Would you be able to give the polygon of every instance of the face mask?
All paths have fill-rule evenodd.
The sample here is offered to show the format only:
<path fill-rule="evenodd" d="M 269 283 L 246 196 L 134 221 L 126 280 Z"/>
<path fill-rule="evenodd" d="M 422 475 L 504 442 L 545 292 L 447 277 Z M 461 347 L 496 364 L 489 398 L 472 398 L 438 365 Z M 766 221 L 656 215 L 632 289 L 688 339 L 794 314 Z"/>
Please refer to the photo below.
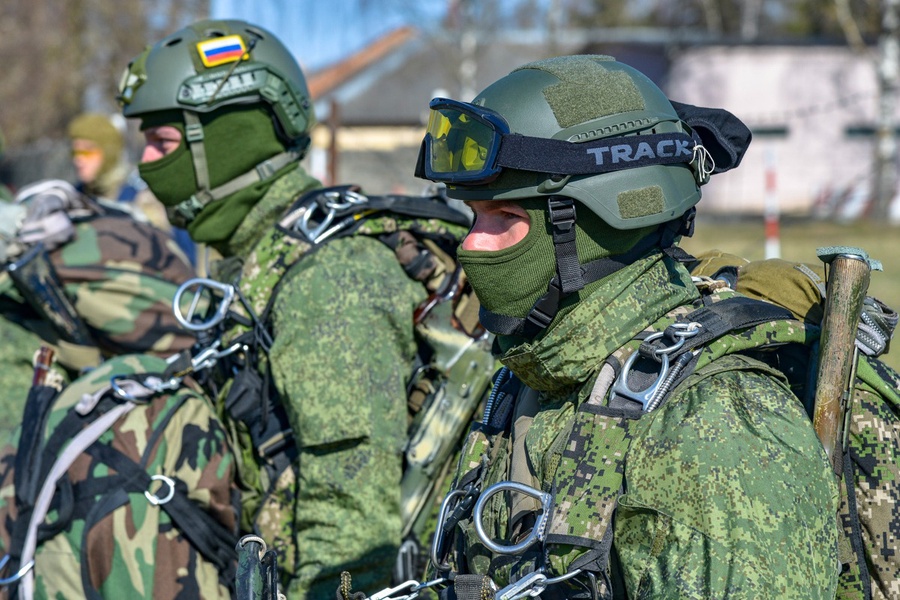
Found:
<path fill-rule="evenodd" d="M 470 251 L 459 249 L 457 255 L 475 292 L 484 308 L 492 312 L 509 317 L 524 318 L 538 299 L 546 293 L 549 282 L 556 274 L 556 258 L 546 205 L 547 200 L 542 197 L 518 202 L 527 212 L 530 218 L 529 231 L 523 239 L 511 247 L 496 251 Z M 616 230 L 579 203 L 576 208 L 576 247 L 581 264 L 609 256 L 624 253 L 652 231 L 654 227 L 631 230 Z M 588 293 L 599 282 L 594 282 L 579 294 Z M 575 305 L 567 302 L 569 308 Z"/>
<path fill-rule="evenodd" d="M 157 160 L 150 162 L 143 162 L 138 165 L 139 174 L 156 197 L 167 207 L 172 207 L 190 198 L 196 190 L 195 176 L 190 152 L 182 140 L 181 145 L 171 153 Z"/>

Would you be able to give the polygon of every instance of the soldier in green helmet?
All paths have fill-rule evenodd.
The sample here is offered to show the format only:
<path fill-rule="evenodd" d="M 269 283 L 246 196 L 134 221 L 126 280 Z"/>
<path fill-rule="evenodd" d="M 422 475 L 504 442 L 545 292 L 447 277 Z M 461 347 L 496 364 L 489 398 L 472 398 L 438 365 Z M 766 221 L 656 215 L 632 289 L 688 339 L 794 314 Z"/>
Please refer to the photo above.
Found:
<path fill-rule="evenodd" d="M 605 56 L 566 56 L 526 64 L 494 83 L 469 102 L 435 98 L 417 169 L 418 176 L 447 184 L 449 197 L 466 201 L 477 217 L 457 254 L 481 303 L 481 323 L 496 335 L 495 350 L 502 364 L 484 417 L 467 438 L 453 488 L 446 500 L 432 557 L 437 577 L 445 577 L 444 597 L 466 599 L 490 597 L 599 598 L 833 598 L 838 584 L 837 488 L 831 468 L 803 406 L 774 369 L 749 354 L 713 352 L 707 333 L 738 330 L 763 339 L 742 298 L 724 303 L 710 322 L 692 316 L 704 306 L 676 241 L 691 232 L 701 186 L 713 174 L 737 166 L 751 135 L 730 112 L 674 104 L 638 70 Z"/>
<path fill-rule="evenodd" d="M 148 48 L 129 65 L 121 81 L 120 96 L 125 117 L 138 119 L 147 142 L 138 170 L 176 225 L 185 227 L 194 241 L 214 247 L 224 258 L 209 268 L 213 279 L 237 291 L 230 309 L 241 314 L 216 332 L 222 348 L 239 348 L 207 382 L 235 433 L 242 490 L 242 530 L 255 533 L 277 551 L 282 590 L 291 598 L 321 598 L 332 594 L 338 573 L 349 568 L 367 588 L 387 583 L 401 543 L 401 480 L 407 431 L 407 386 L 419 363 L 414 327 L 425 318 L 425 302 L 455 282 L 462 273 L 443 267 L 441 246 L 452 252 L 469 225 L 467 217 L 433 197 L 428 211 L 404 209 L 404 199 L 384 197 L 378 206 L 351 185 L 326 190 L 299 165 L 308 149 L 315 116 L 303 73 L 294 57 L 272 33 L 241 20 L 201 21 L 170 35 Z"/>

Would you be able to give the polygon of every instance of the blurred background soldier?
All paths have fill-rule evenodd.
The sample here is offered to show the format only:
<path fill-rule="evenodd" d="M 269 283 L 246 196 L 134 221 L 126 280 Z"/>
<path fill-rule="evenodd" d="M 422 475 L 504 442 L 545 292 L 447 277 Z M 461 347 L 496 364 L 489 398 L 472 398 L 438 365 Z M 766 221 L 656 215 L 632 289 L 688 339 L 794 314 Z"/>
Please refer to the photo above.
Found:
<path fill-rule="evenodd" d="M 187 232 L 170 224 L 166 216 L 165 207 L 157 200 L 134 168 L 125 158 L 123 133 L 108 116 L 100 113 L 82 113 L 69 122 L 68 131 L 72 152 L 72 162 L 77 174 L 76 189 L 90 197 L 123 203 L 121 209 L 130 211 L 139 219 L 149 220 L 155 226 L 171 234 L 192 264 L 196 264 L 196 249 Z"/>

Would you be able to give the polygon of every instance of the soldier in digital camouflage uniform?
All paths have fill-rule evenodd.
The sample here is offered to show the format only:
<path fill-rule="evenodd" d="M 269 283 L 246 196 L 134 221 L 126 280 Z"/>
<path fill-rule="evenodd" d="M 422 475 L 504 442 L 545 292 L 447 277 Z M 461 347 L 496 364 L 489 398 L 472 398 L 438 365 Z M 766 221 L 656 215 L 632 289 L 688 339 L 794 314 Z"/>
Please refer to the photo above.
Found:
<path fill-rule="evenodd" d="M 420 160 L 418 176 L 447 183 L 449 196 L 468 202 L 477 219 L 457 254 L 482 305 L 481 322 L 498 336 L 495 348 L 503 365 L 483 422 L 475 426 L 467 440 L 448 506 L 445 537 L 439 549 L 438 575 L 457 574 L 443 597 L 465 599 L 490 597 L 511 582 L 545 598 L 834 598 L 838 580 L 837 489 L 830 465 L 802 406 L 776 370 L 745 354 L 729 354 L 725 343 L 682 354 L 697 368 L 670 393 L 658 388 L 685 365 L 669 365 L 667 355 L 700 329 L 672 327 L 674 337 L 660 337 L 675 320 L 699 307 L 697 288 L 678 259 L 677 237 L 690 233 L 694 207 L 710 174 L 737 166 L 750 133 L 728 112 L 694 108 L 693 129 L 648 77 L 608 56 L 569 56 L 527 64 L 489 86 L 470 103 L 435 98 Z M 697 137 L 703 126 L 715 134 Z"/>
<path fill-rule="evenodd" d="M 171 311 L 172 298 L 179 285 L 195 274 L 178 248 L 165 233 L 113 207 L 79 194 L 67 182 L 48 180 L 24 188 L 18 196 L 19 202 L 2 204 L 3 226 L 0 256 L 5 267 L 0 276 L 0 327 L 9 343 L 0 348 L 0 400 L 3 404 L 0 430 L 9 431 L 18 423 L 31 380 L 33 354 L 43 343 L 56 351 L 57 369 L 64 381 L 85 369 L 95 367 L 105 358 L 127 353 L 147 352 L 159 356 L 167 356 L 191 347 L 195 337 L 179 325 Z M 74 313 L 73 318 L 83 325 L 83 339 L 71 339 L 47 321 L 32 296 L 26 297 L 10 276 L 7 267 L 17 262 L 38 243 L 42 245 Z M 39 295 L 48 291 L 32 290 Z"/>
<path fill-rule="evenodd" d="M 187 228 L 194 241 L 212 246 L 226 258 L 210 270 L 222 282 L 239 282 L 240 290 L 257 317 L 268 313 L 274 340 L 267 352 L 248 359 L 239 371 L 240 383 L 224 381 L 220 397 L 225 405 L 232 403 L 229 388 L 251 389 L 251 397 L 276 398 L 285 409 L 295 445 L 291 466 L 283 470 L 273 469 L 244 426 L 236 424 L 242 463 L 244 529 L 253 530 L 278 551 L 283 588 L 290 599 L 331 597 L 341 570 L 351 570 L 362 585 L 375 588 L 387 583 L 400 541 L 400 505 L 401 451 L 406 436 L 406 381 L 412 371 L 416 346 L 413 333 L 413 309 L 429 296 L 426 286 L 406 274 L 393 250 L 376 237 L 408 226 L 391 216 L 369 219 L 355 234 L 330 241 L 293 264 L 309 247 L 274 225 L 302 194 L 321 187 L 298 163 L 308 148 L 314 116 L 303 73 L 290 53 L 270 32 L 241 21 L 201 21 L 172 34 L 146 50 L 129 65 L 120 94 L 126 117 L 140 119 L 147 143 L 139 170 L 153 192 L 168 208 L 170 220 Z M 427 220 L 417 226 L 437 232 L 449 230 L 449 225 Z M 223 335 L 224 348 L 247 329 L 236 327 Z M 276 289 L 274 305 L 266 309 Z"/>

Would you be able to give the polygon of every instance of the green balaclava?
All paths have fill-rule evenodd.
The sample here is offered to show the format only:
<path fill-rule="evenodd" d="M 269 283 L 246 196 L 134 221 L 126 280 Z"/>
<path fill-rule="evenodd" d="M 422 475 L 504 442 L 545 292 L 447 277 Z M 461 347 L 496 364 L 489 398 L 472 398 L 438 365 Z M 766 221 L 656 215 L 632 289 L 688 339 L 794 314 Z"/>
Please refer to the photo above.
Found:
<path fill-rule="evenodd" d="M 518 201 L 530 217 L 529 231 L 523 239 L 511 247 L 496 251 L 476 251 L 458 250 L 458 257 L 483 307 L 497 314 L 524 319 L 537 299 L 546 293 L 548 282 L 556 273 L 556 260 L 546 198 L 533 198 Z M 598 259 L 627 252 L 641 240 L 655 230 L 656 226 L 627 230 L 615 229 L 594 213 L 576 203 L 577 218 L 575 222 L 577 255 L 582 264 Z M 590 294 L 601 282 L 597 280 L 565 299 L 553 323 L 557 322 L 582 298 Z"/>
<path fill-rule="evenodd" d="M 263 106 L 243 107 L 235 105 L 200 115 L 204 136 L 203 141 L 209 173 L 210 187 L 215 188 L 251 170 L 258 164 L 273 156 L 285 151 L 285 145 L 280 141 L 270 114 Z M 177 128 L 182 134 L 182 142 L 176 150 L 161 159 L 139 165 L 140 174 L 158 199 L 168 207 L 173 207 L 185 201 L 198 191 L 192 156 L 184 139 L 185 127 L 181 111 L 173 110 L 143 115 L 141 129 L 165 125 Z M 187 224 L 188 232 L 195 241 L 216 246 L 228 240 L 251 209 L 262 197 L 274 181 L 287 170 L 297 167 L 292 163 L 272 175 L 221 199 L 207 204 L 194 220 Z"/>

